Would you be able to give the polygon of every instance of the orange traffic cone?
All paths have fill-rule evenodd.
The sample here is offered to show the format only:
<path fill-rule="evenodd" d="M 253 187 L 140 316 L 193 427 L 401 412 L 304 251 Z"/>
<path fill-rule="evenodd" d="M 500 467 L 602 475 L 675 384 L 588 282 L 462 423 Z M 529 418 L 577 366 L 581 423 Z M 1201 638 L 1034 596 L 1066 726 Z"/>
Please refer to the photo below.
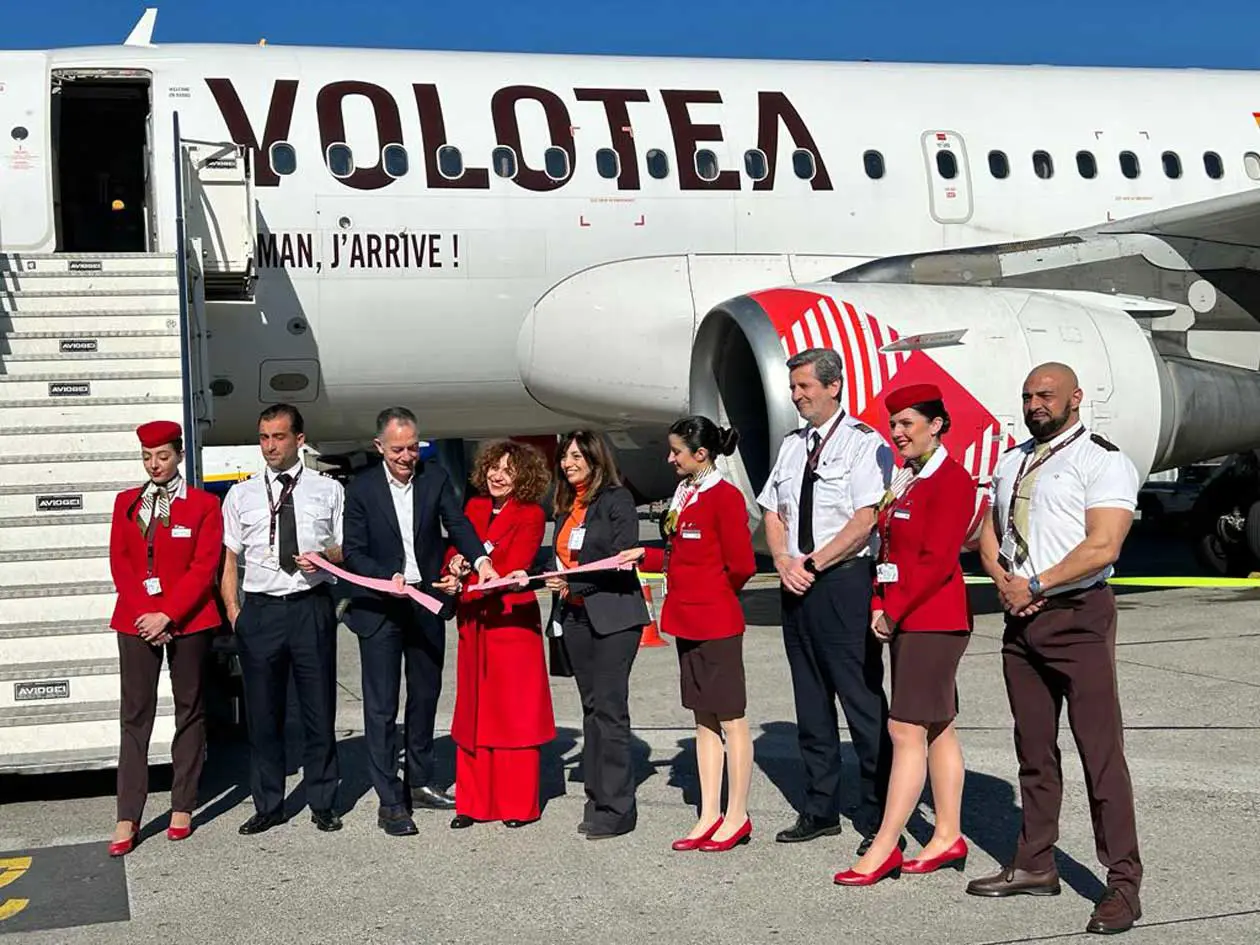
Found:
<path fill-rule="evenodd" d="M 643 631 L 641 636 L 640 647 L 664 647 L 669 645 L 662 637 L 656 622 L 652 591 L 649 582 L 641 581 L 644 596 L 649 613 L 650 621 Z"/>

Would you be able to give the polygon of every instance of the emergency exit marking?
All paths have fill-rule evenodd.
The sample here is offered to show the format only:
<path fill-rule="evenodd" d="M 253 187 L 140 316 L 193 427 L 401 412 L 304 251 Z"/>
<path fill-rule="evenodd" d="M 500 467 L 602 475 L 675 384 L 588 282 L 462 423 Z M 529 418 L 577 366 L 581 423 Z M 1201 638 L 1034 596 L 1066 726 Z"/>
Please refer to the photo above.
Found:
<path fill-rule="evenodd" d="M 91 390 L 90 382 L 49 382 L 48 387 L 48 396 L 53 397 L 63 397 L 90 396 Z"/>
<path fill-rule="evenodd" d="M 98 352 L 98 339 L 61 339 L 59 343 L 59 353 L 67 353 Z"/>
<path fill-rule="evenodd" d="M 73 272 L 97 272 L 102 271 L 103 267 L 102 261 L 98 260 L 70 260 L 68 266 L 68 271 Z"/>
<path fill-rule="evenodd" d="M 15 702 L 30 701 L 37 701 L 70 698 L 70 684 L 69 679 L 26 682 L 19 682 L 14 684 L 14 698 Z"/>
<path fill-rule="evenodd" d="M 36 511 L 58 511 L 83 510 L 83 494 L 76 495 L 41 495 L 36 497 Z"/>

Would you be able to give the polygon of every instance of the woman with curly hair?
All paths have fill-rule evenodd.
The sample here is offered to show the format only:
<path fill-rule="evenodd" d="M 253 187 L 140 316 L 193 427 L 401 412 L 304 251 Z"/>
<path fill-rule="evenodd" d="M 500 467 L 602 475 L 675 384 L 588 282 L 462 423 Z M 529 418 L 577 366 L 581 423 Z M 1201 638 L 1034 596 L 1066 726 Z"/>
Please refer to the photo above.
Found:
<path fill-rule="evenodd" d="M 457 690 L 451 736 L 456 744 L 456 814 L 449 826 L 460 830 L 481 821 L 501 820 L 509 827 L 522 827 L 540 817 L 540 746 L 555 737 L 554 718 L 544 652 L 540 610 L 534 592 L 524 588 L 524 578 L 542 544 L 546 516 L 540 504 L 551 480 L 547 462 L 534 447 L 505 439 L 484 444 L 476 455 L 471 481 L 478 494 L 467 502 L 465 511 L 499 574 L 522 577 L 521 589 L 508 588 L 486 593 L 475 592 L 477 578 L 463 558 L 451 551 L 448 568 L 466 580 L 458 608 Z"/>

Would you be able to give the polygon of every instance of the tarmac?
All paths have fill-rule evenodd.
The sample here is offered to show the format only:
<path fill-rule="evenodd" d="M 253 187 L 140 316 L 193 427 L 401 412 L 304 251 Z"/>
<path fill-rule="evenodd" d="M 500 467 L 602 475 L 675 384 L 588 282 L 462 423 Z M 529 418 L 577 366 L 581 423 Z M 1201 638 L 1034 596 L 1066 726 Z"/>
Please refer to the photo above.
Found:
<path fill-rule="evenodd" d="M 967 762 L 963 826 L 972 851 L 965 871 L 904 877 L 861 890 L 835 887 L 831 874 L 853 863 L 858 837 L 846 821 L 842 835 L 805 844 L 777 845 L 772 834 L 791 823 L 802 780 L 775 583 L 762 577 L 744 594 L 749 711 L 755 739 L 751 844 L 724 855 L 670 852 L 669 843 L 692 827 L 698 796 L 690 715 L 679 706 L 675 647 L 641 650 L 630 682 L 640 810 L 638 830 L 620 839 L 590 844 L 575 832 L 582 810 L 579 701 L 571 679 L 552 680 L 559 737 L 544 751 L 544 812 L 540 822 L 515 831 L 494 823 L 452 832 L 448 814 L 417 811 L 418 837 L 390 839 L 375 826 L 376 802 L 366 778 L 357 645 L 343 629 L 339 655 L 339 724 L 345 830 L 318 833 L 303 810 L 299 775 L 290 779 L 289 823 L 259 837 L 241 838 L 236 829 L 250 814 L 244 746 L 213 743 L 192 839 L 175 845 L 163 837 L 170 774 L 156 770 L 143 842 L 126 859 L 109 861 L 103 850 L 114 819 L 111 772 L 25 779 L 0 784 L 0 933 L 15 944 L 234 942 L 332 945 L 390 943 L 593 943 L 923 943 L 965 945 L 1049 942 L 1079 936 L 1102 887 L 1079 762 L 1064 719 L 1061 743 L 1066 787 L 1057 857 L 1065 888 L 1058 898 L 975 899 L 964 894 L 966 880 L 990 873 L 1009 857 L 1018 827 L 1017 771 L 999 657 L 1001 618 L 988 588 L 972 587 L 977 629 L 960 669 L 960 731 Z M 1121 589 L 1119 675 L 1145 871 L 1142 920 L 1124 942 L 1253 945 L 1260 940 L 1260 876 L 1248 868 L 1260 843 L 1260 634 L 1255 623 L 1260 589 Z M 1136 536 L 1126 553 L 1127 573 L 1194 573 L 1177 546 Z M 453 746 L 445 733 L 453 706 L 455 635 L 451 626 L 439 721 L 441 774 L 453 778 Z M 911 853 L 930 835 L 932 812 L 927 795 L 908 831 Z M 847 804 L 854 802 L 852 754 L 846 756 Z"/>

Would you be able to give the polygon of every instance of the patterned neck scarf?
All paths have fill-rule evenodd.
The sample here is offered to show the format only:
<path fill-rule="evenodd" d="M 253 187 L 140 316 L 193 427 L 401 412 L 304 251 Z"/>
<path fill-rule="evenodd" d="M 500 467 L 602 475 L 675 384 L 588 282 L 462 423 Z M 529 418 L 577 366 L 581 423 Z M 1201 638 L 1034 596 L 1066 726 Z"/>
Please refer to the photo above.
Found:
<path fill-rule="evenodd" d="M 939 446 L 933 446 L 921 456 L 913 460 L 907 460 L 904 466 L 894 471 L 891 482 L 878 507 L 881 512 L 903 496 L 936 452 Z"/>
<path fill-rule="evenodd" d="M 176 475 L 165 483 L 161 484 L 150 481 L 144 488 L 137 520 L 143 534 L 148 535 L 154 519 L 164 527 L 170 528 L 170 509 L 172 500 L 178 493 L 180 486 L 180 476 Z"/>
<path fill-rule="evenodd" d="M 671 536 L 677 531 L 679 519 L 682 513 L 696 498 L 703 485 L 715 475 L 719 475 L 715 466 L 712 465 L 684 479 L 677 487 L 664 521 L 664 531 L 666 536 Z"/>

